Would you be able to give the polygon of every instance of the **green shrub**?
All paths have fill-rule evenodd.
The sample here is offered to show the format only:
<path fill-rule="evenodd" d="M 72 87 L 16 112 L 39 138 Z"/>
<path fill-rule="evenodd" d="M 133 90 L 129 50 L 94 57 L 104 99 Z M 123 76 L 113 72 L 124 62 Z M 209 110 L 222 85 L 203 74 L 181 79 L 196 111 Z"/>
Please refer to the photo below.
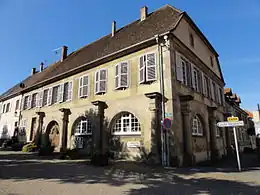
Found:
<path fill-rule="evenodd" d="M 33 152 L 37 149 L 37 145 L 34 143 L 29 143 L 25 145 L 22 147 L 22 152 Z"/>

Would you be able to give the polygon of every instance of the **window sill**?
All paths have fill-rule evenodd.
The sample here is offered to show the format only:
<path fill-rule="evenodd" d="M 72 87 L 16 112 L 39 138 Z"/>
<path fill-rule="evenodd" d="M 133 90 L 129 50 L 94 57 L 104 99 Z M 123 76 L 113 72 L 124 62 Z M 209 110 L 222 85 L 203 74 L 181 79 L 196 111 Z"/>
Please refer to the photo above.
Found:
<path fill-rule="evenodd" d="M 73 135 L 78 136 L 83 136 L 92 135 L 92 133 L 76 133 Z"/>
<path fill-rule="evenodd" d="M 192 134 L 192 136 L 197 137 L 203 137 L 203 134 Z"/>
<path fill-rule="evenodd" d="M 140 136 L 141 135 L 141 131 L 140 133 L 112 133 L 112 135 L 116 135 L 117 137 L 117 135 L 120 136 Z"/>

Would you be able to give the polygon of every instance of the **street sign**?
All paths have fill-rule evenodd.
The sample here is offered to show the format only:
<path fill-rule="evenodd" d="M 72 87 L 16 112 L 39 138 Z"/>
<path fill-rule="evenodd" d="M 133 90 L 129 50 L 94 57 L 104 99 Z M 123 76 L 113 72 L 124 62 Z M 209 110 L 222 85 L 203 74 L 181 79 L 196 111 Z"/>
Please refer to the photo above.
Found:
<path fill-rule="evenodd" d="M 168 118 L 166 118 L 164 119 L 162 124 L 165 129 L 170 129 L 172 125 L 172 120 Z"/>
<path fill-rule="evenodd" d="M 229 122 L 238 122 L 239 120 L 239 118 L 237 117 L 228 117 L 227 120 Z"/>
<path fill-rule="evenodd" d="M 244 122 L 242 121 L 233 122 L 229 122 L 223 121 L 225 122 L 218 122 L 217 125 L 219 127 L 233 127 L 244 126 Z"/>

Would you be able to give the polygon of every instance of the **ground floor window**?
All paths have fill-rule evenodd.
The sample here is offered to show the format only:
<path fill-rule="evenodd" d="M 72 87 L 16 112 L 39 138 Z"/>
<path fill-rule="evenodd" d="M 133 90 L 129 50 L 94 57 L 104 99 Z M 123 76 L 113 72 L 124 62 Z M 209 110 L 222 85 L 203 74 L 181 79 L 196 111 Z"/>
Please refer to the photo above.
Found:
<path fill-rule="evenodd" d="M 198 115 L 195 115 L 192 120 L 192 135 L 201 136 L 203 135 L 203 128 L 202 123 Z"/>
<path fill-rule="evenodd" d="M 123 113 L 116 117 L 116 118 L 113 125 L 112 129 L 112 133 L 115 135 L 127 135 L 125 134 L 134 135 L 139 135 L 141 134 L 141 130 L 139 121 L 138 120 L 133 114 L 129 113 Z"/>

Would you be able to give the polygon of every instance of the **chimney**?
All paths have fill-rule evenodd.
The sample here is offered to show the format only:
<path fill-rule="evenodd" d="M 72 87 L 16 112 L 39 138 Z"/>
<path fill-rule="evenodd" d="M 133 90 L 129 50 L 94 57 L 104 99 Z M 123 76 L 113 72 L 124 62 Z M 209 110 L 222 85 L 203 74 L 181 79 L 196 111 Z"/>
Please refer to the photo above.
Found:
<path fill-rule="evenodd" d="M 62 62 L 66 59 L 67 55 L 67 53 L 68 47 L 66 46 L 62 46 L 61 58 L 61 62 Z"/>
<path fill-rule="evenodd" d="M 44 64 L 45 63 L 41 62 L 40 67 L 40 72 L 42 72 L 44 68 Z"/>
<path fill-rule="evenodd" d="M 31 75 L 34 75 L 36 72 L 36 68 L 32 68 Z"/>
<path fill-rule="evenodd" d="M 140 11 L 140 20 L 142 21 L 146 19 L 148 10 L 147 6 L 145 6 L 141 8 Z"/>
<path fill-rule="evenodd" d="M 112 37 L 113 37 L 116 31 L 116 21 L 113 21 L 112 24 Z"/>

